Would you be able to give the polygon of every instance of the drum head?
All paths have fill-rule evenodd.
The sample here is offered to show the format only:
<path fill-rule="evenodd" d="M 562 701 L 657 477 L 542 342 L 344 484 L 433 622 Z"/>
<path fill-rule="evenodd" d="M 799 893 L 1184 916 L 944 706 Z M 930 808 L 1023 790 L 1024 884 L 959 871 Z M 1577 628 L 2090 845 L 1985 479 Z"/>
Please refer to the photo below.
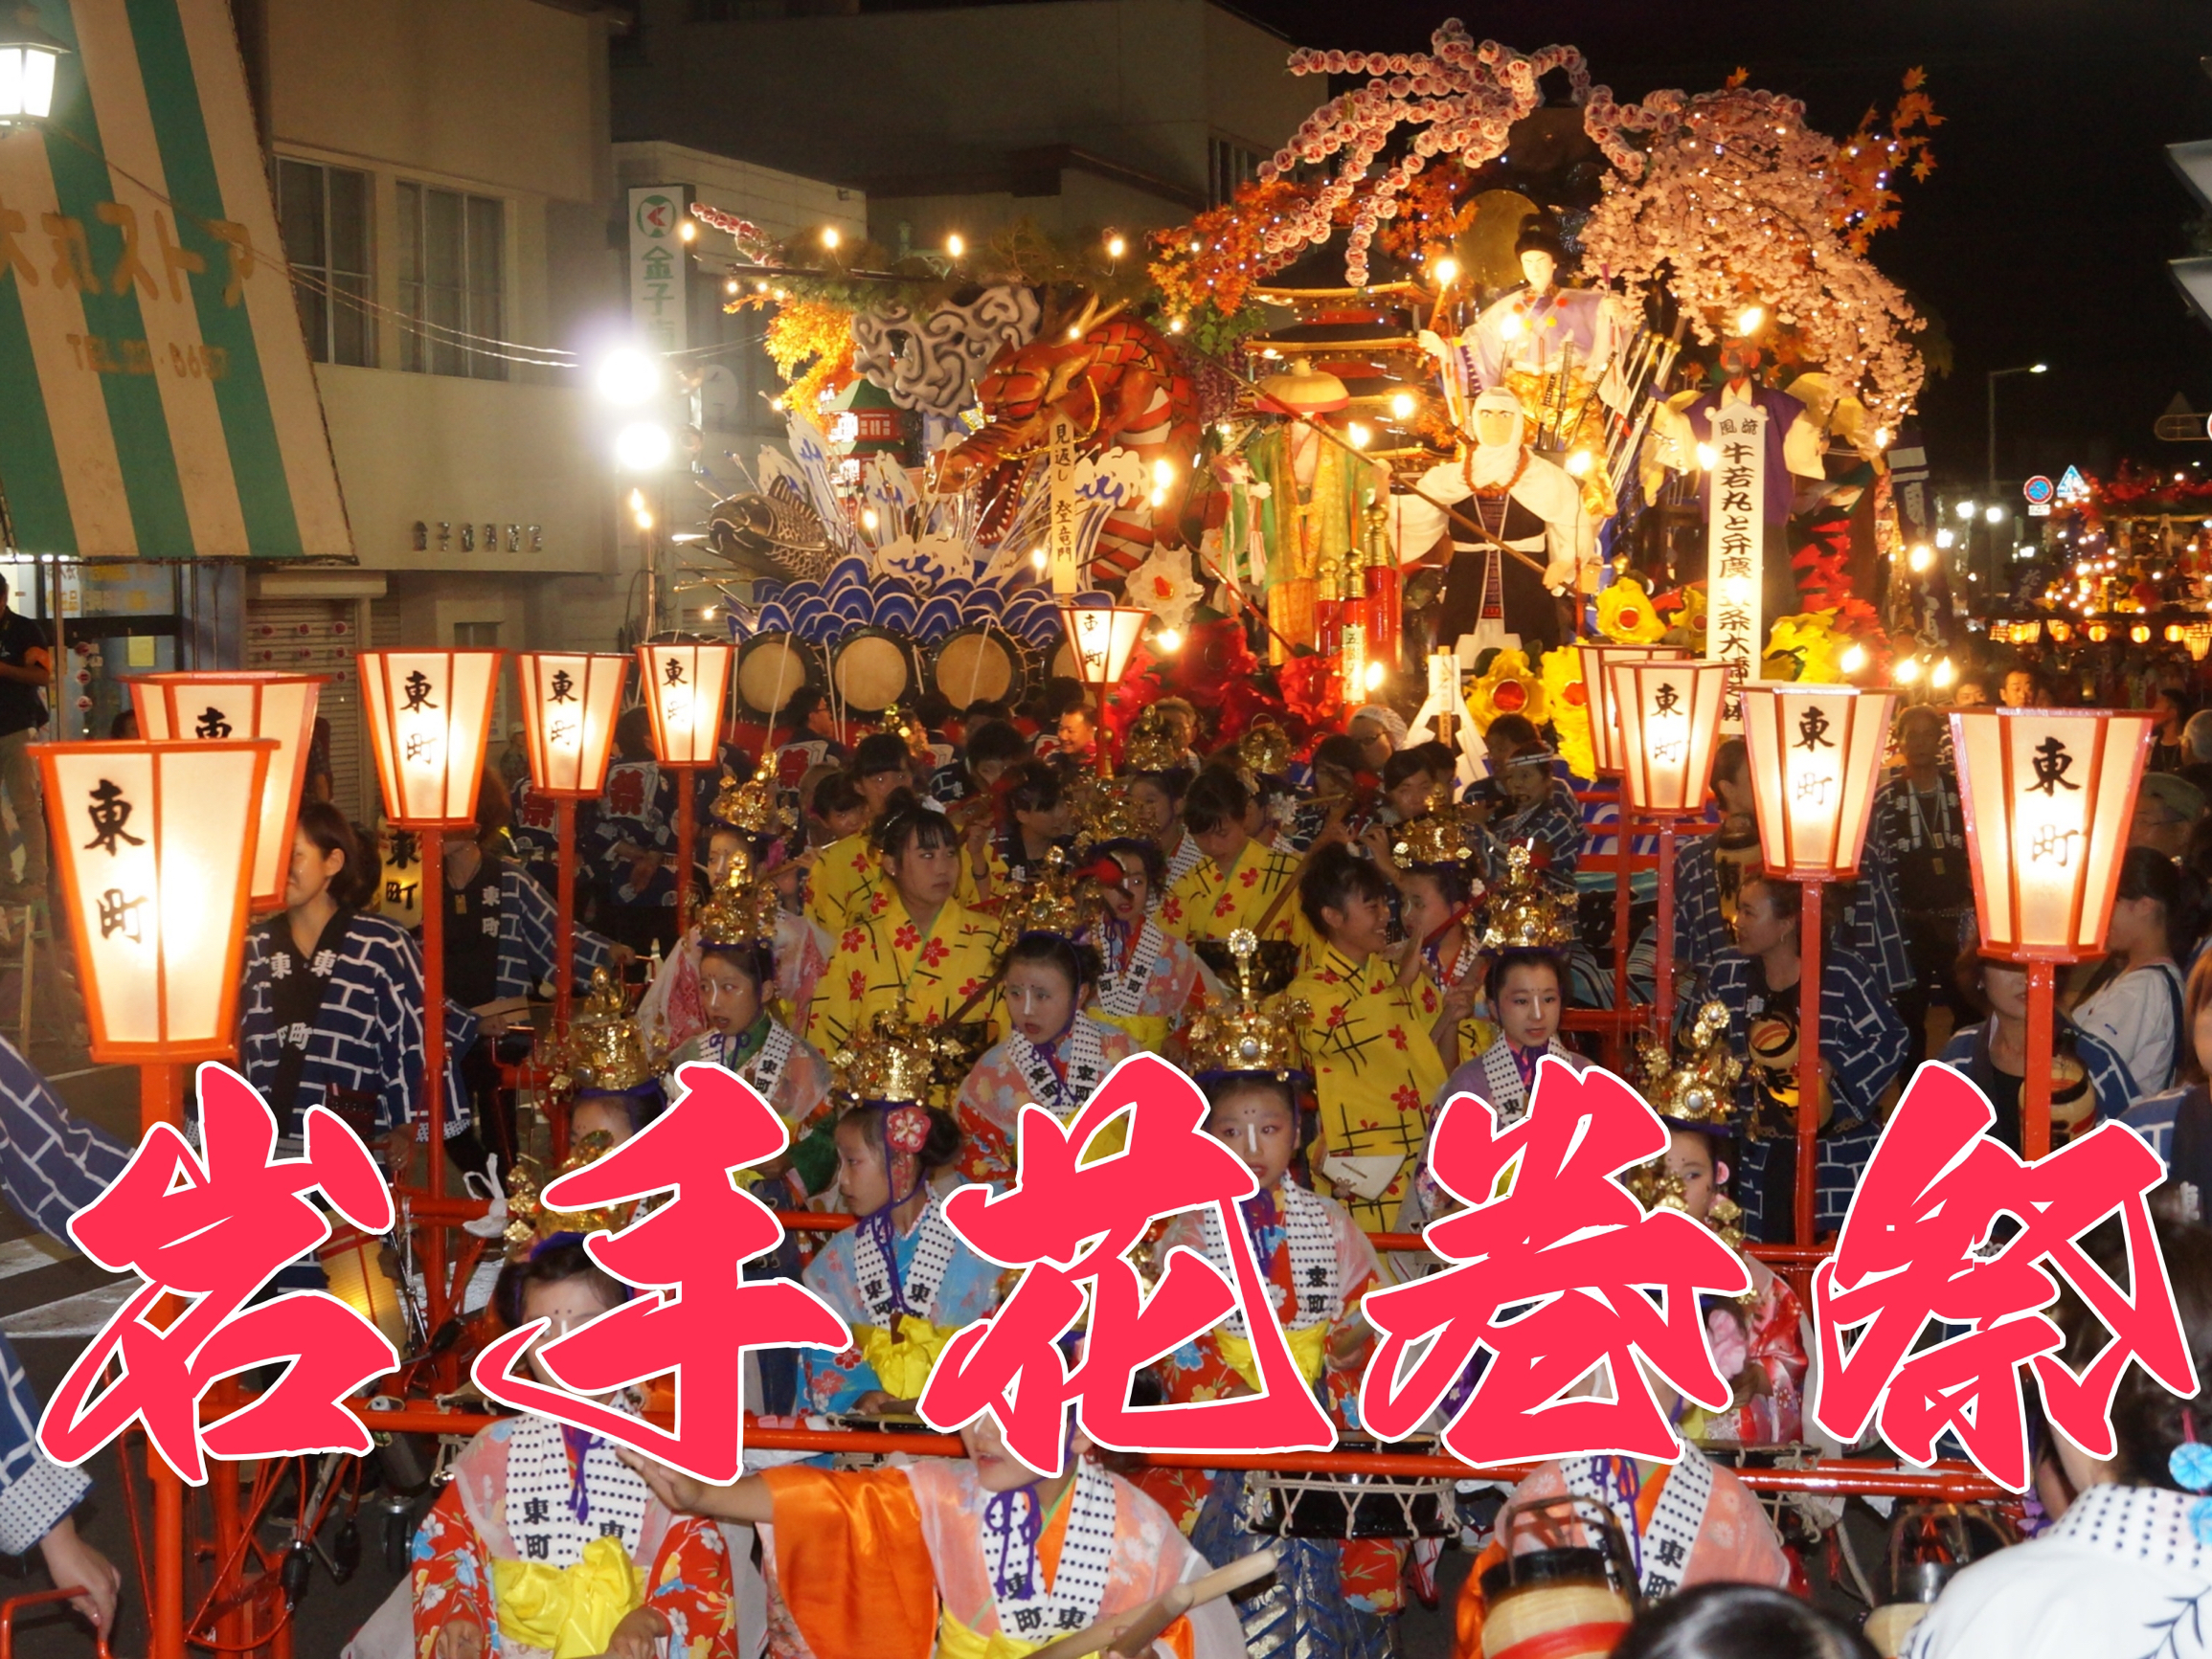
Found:
<path fill-rule="evenodd" d="M 1062 640 L 1053 652 L 1050 659 L 1050 677 L 1057 679 L 1081 680 L 1077 660 L 1072 647 L 1068 641 Z"/>
<path fill-rule="evenodd" d="M 947 698 L 957 709 L 963 709 L 978 701 L 999 701 L 1007 697 L 1014 687 L 1017 670 L 1014 653 L 1003 635 L 992 633 L 959 633 L 946 639 L 935 654 L 933 676 L 937 692 Z"/>
<path fill-rule="evenodd" d="M 840 697 L 854 709 L 877 712 L 905 698 L 912 688 L 913 671 L 907 652 L 896 640 L 882 634 L 856 634 L 836 648 L 832 661 L 832 672 Z"/>
<path fill-rule="evenodd" d="M 748 644 L 738 663 L 736 677 L 739 696 L 750 709 L 764 715 L 779 714 L 794 693 L 808 684 L 808 655 L 803 644 L 788 635 L 763 635 Z"/>

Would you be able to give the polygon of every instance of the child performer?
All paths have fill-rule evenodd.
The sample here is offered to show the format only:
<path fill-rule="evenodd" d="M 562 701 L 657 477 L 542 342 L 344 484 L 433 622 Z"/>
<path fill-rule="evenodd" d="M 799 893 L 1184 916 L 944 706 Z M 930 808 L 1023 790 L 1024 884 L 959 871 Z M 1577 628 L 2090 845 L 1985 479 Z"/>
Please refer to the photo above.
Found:
<path fill-rule="evenodd" d="M 1418 951 L 1408 949 L 1402 967 L 1388 955 L 1390 885 L 1373 864 L 1342 844 L 1328 844 L 1312 857 L 1298 886 L 1300 910 L 1327 945 L 1287 993 L 1306 1004 L 1320 1123 L 1317 1168 L 1331 1192 L 1365 1230 L 1387 1230 L 1394 1220 L 1427 1132 L 1429 1111 L 1447 1077 L 1438 1042 L 1453 1041 L 1468 998 L 1448 1009 L 1441 995 L 1423 977 Z"/>
<path fill-rule="evenodd" d="M 782 1591 L 781 1609 L 771 1614 L 771 1652 L 798 1659 L 1016 1659 L 1051 1640 L 1124 1615 L 1209 1569 L 1155 1502 L 1092 1459 L 1089 1439 L 1072 1430 L 1062 1475 L 1043 1480 L 1010 1455 L 994 1421 L 984 1416 L 961 1429 L 966 1459 L 920 1458 L 903 1466 L 835 1472 L 792 1465 L 718 1489 L 642 1460 L 635 1465 L 662 1502 L 698 1513 L 775 1528 L 763 1560 Z M 1144 1651 L 1150 1659 L 1244 1659 L 1246 1648 L 1228 1603 L 1217 1601 L 1195 1606 Z"/>
<path fill-rule="evenodd" d="M 987 1002 L 976 995 L 986 988 L 995 972 L 999 934 L 995 922 L 972 910 L 955 896 L 962 863 L 960 832 L 946 816 L 908 797 L 878 819 L 871 833 L 885 882 L 876 899 L 843 919 L 834 953 L 808 1014 L 804 1035 L 827 1054 L 864 1039 L 873 1015 L 898 1013 L 926 1022 L 983 1015 Z"/>
<path fill-rule="evenodd" d="M 1475 904 L 1484 888 L 1474 873 L 1480 837 L 1464 831 L 1457 812 L 1448 807 L 1387 830 L 1378 825 L 1369 843 L 1377 852 L 1377 867 L 1397 882 L 1403 929 L 1419 955 L 1429 980 L 1447 1000 L 1469 1005 L 1448 1041 L 1437 1043 L 1447 1070 L 1485 1051 L 1498 1037 L 1498 1028 L 1479 1012 L 1488 1006 L 1482 994 L 1484 960 Z M 1391 758 L 1420 757 L 1422 751 L 1410 751 Z"/>
<path fill-rule="evenodd" d="M 722 1534 L 711 1521 L 677 1513 L 655 1499 L 645 1481 L 617 1459 L 612 1444 L 547 1419 L 528 1415 L 502 1421 L 480 1432 L 459 1457 L 448 1484 L 415 1536 L 412 1572 L 416 1659 L 463 1659 L 488 1652 L 509 1659 L 541 1659 L 548 1654 L 605 1654 L 608 1659 L 655 1659 L 666 1650 L 691 1659 L 735 1659 L 734 1618 L 730 1559 Z M 550 1319 L 546 1342 L 620 1304 L 627 1290 L 589 1260 L 578 1237 L 555 1235 L 508 1271 L 503 1298 L 523 1322 Z M 531 1369 L 548 1383 L 533 1348 Z"/>
<path fill-rule="evenodd" d="M 1118 839 L 1103 841 L 1096 850 L 1120 869 L 1120 881 L 1103 883 L 1105 913 L 1094 934 L 1103 960 L 1093 1017 L 1121 1031 L 1145 1051 L 1162 1052 L 1171 1032 L 1179 1028 L 1206 975 L 1203 966 L 1186 942 L 1163 930 L 1153 912 L 1166 878 L 1166 865 L 1157 846 L 1145 840 Z"/>
<path fill-rule="evenodd" d="M 1256 843 L 1253 831 L 1253 797 L 1233 771 L 1209 766 L 1191 786 L 1183 805 L 1183 825 L 1205 857 L 1172 887 L 1159 913 L 1162 930 L 1189 941 L 1229 940 L 1238 930 L 1250 930 L 1263 939 L 1290 939 L 1310 958 L 1317 947 L 1310 925 L 1295 901 L 1299 865 L 1297 856 Z"/>
<path fill-rule="evenodd" d="M 1296 1093 L 1304 1084 L 1293 1027 L 1281 1014 L 1254 1008 L 1248 997 L 1240 1009 L 1194 1028 L 1192 1060 L 1211 1106 L 1207 1126 L 1250 1165 L 1259 1189 L 1239 1209 L 1295 1360 L 1343 1427 L 1357 1429 L 1356 1394 L 1374 1339 L 1359 1306 L 1382 1275 L 1374 1250 L 1342 1205 L 1298 1184 L 1290 1173 L 1302 1142 Z M 1247 1639 L 1267 1652 L 1295 1637 L 1299 1650 L 1322 1659 L 1388 1651 L 1392 1619 L 1402 1608 L 1403 1543 L 1383 1539 L 1331 1541 L 1288 1537 L 1273 1540 L 1279 1562 L 1273 1585 L 1239 1607 Z M 1145 1480 L 1211 1562 L 1221 1566 L 1269 1543 L 1253 1535 L 1245 1522 L 1245 1478 L 1239 1471 L 1159 1471 Z M 1187 1402 L 1247 1395 L 1256 1387 L 1256 1371 L 1243 1317 L 1236 1315 L 1172 1355 L 1161 1365 L 1170 1401 Z M 1233 1277 L 1217 1213 L 1210 1210 L 1171 1220 L 1155 1251 L 1161 1261 L 1179 1245 L 1198 1252 Z"/>
<path fill-rule="evenodd" d="M 836 1127 L 837 1182 L 847 1211 L 861 1218 L 854 1228 L 833 1235 L 805 1269 L 803 1278 L 853 1330 L 853 1347 L 834 1356 L 801 1350 L 809 1409 L 872 1415 L 911 1412 L 938 1353 L 954 1332 L 994 1311 L 1000 1267 L 970 1251 L 945 1221 L 933 1177 L 951 1167 L 960 1148 L 961 1134 L 950 1115 L 918 1103 L 930 1087 L 929 1051 L 877 1038 L 856 1066 L 852 1081 L 870 1097 L 843 1114 Z"/>
<path fill-rule="evenodd" d="M 1115 1065 L 1139 1049 L 1129 1034 L 1094 1019 L 1084 1008 L 1098 978 L 1097 953 L 1056 931 L 1024 931 L 1007 952 L 1000 972 L 1000 991 L 1011 1030 L 976 1064 L 959 1088 L 955 1107 L 963 1142 L 960 1172 L 969 1180 L 996 1181 L 1009 1177 L 1015 1167 L 1020 1112 L 1028 1103 L 1043 1106 L 1064 1121 L 1072 1120 Z M 1118 1149 L 1119 1129 L 1112 1129 L 1098 1142 L 1102 1155 Z"/>

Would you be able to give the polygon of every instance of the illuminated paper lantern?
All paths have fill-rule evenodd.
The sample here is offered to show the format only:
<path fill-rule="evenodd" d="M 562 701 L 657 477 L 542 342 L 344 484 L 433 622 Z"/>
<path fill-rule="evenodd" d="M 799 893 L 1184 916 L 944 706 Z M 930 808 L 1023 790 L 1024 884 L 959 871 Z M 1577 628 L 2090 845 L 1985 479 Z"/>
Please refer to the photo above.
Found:
<path fill-rule="evenodd" d="M 735 654 L 730 643 L 683 641 L 638 646 L 643 699 L 649 712 L 655 754 L 663 764 L 674 767 L 706 767 L 717 764 L 722 710 Z"/>
<path fill-rule="evenodd" d="M 395 825 L 418 829 L 472 827 L 502 653 L 495 649 L 370 651 L 356 656 L 387 818 Z"/>
<path fill-rule="evenodd" d="M 1664 661 L 1612 663 L 1606 668 L 1620 726 L 1622 775 L 1632 808 L 1644 815 L 1686 816 L 1703 810 L 1719 736 L 1721 708 L 1734 664 L 1714 661 Z"/>
<path fill-rule="evenodd" d="M 516 655 L 532 793 L 554 798 L 596 798 L 603 790 L 621 695 L 631 659 L 621 654 L 523 652 Z"/>
<path fill-rule="evenodd" d="M 1858 872 L 1896 698 L 1890 693 L 1824 685 L 1771 685 L 1744 687 L 1744 725 L 1765 869 L 1799 882 L 1849 879 Z"/>
<path fill-rule="evenodd" d="M 235 1056 L 237 1004 L 260 807 L 276 740 L 55 743 L 33 746 L 40 773 L 55 858 L 83 979 L 93 1058 L 100 1063 L 167 1064 Z"/>
<path fill-rule="evenodd" d="M 148 740 L 188 739 L 197 741 L 267 738 L 277 741 L 262 795 L 250 899 L 254 909 L 266 910 L 282 907 L 299 802 L 322 688 L 331 677 L 241 670 L 158 673 L 127 678 L 141 736 Z"/>
<path fill-rule="evenodd" d="M 1587 688 L 1593 754 L 1598 772 L 1614 776 L 1623 771 L 1619 715 L 1606 670 L 1614 663 L 1687 660 L 1691 654 L 1684 647 L 1585 642 L 1577 645 L 1582 678 Z"/>
<path fill-rule="evenodd" d="M 1982 949 L 1989 954 L 2010 960 L 2062 962 L 2102 953 L 2139 780 L 2154 737 L 2154 715 L 2083 709 L 1974 709 L 1950 714 Z"/>
<path fill-rule="evenodd" d="M 1065 602 L 1059 607 L 1081 684 L 1095 690 L 1119 684 L 1142 629 L 1152 613 L 1142 609 Z M 1346 701 L 1354 701 L 1360 688 L 1346 684 Z"/>

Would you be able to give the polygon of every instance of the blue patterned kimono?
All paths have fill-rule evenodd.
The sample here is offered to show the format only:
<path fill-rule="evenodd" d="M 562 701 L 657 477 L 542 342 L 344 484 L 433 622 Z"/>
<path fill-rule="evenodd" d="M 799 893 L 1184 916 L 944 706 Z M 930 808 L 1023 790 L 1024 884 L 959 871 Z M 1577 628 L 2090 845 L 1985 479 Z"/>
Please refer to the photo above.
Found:
<path fill-rule="evenodd" d="M 957 1329 L 993 1312 L 998 1304 L 997 1286 L 1001 1268 L 974 1253 L 955 1236 L 948 1264 L 928 1309 L 914 1312 L 939 1328 Z M 804 1269 L 803 1282 L 823 1297 L 849 1326 L 864 1327 L 873 1323 L 861 1282 L 862 1249 L 873 1252 L 873 1243 L 857 1227 L 834 1234 Z M 835 1355 L 815 1349 L 798 1349 L 803 1377 L 804 1409 L 832 1413 L 848 1411 L 862 1395 L 882 1386 L 874 1371 L 855 1347 Z M 896 1269 L 903 1279 L 911 1271 L 923 1226 L 918 1222 L 911 1232 L 892 1235 Z"/>

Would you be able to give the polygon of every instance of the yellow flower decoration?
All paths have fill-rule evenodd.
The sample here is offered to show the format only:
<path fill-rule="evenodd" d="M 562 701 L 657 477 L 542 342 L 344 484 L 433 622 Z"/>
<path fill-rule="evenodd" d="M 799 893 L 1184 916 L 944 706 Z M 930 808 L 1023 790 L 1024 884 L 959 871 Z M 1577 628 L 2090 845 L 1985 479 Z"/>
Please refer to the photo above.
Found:
<path fill-rule="evenodd" d="M 1646 643 L 1659 641 L 1666 629 L 1654 611 L 1642 586 L 1633 578 L 1621 577 L 1603 589 L 1597 596 L 1597 627 L 1607 639 L 1623 643 Z"/>
<path fill-rule="evenodd" d="M 1831 609 L 1780 617 L 1773 622 L 1765 655 L 1765 670 L 1770 678 L 1787 679 L 1805 684 L 1842 684 L 1847 682 L 1840 661 L 1849 642 L 1832 627 L 1837 612 Z"/>
<path fill-rule="evenodd" d="M 1707 592 L 1702 584 L 1682 589 L 1683 605 L 1670 617 L 1664 639 L 1667 643 L 1685 646 L 1695 651 L 1702 651 L 1706 626 Z"/>
<path fill-rule="evenodd" d="M 1544 681 L 1538 678 L 1524 651 L 1499 650 L 1486 672 L 1469 688 L 1466 705 L 1478 731 L 1485 731 L 1501 714 L 1520 713 L 1541 727 L 1549 716 L 1549 702 Z"/>
<path fill-rule="evenodd" d="M 1560 753 L 1575 775 L 1589 779 L 1596 776 L 1587 686 L 1582 677 L 1580 653 L 1571 644 L 1546 651 L 1542 661 L 1542 675 Z"/>

